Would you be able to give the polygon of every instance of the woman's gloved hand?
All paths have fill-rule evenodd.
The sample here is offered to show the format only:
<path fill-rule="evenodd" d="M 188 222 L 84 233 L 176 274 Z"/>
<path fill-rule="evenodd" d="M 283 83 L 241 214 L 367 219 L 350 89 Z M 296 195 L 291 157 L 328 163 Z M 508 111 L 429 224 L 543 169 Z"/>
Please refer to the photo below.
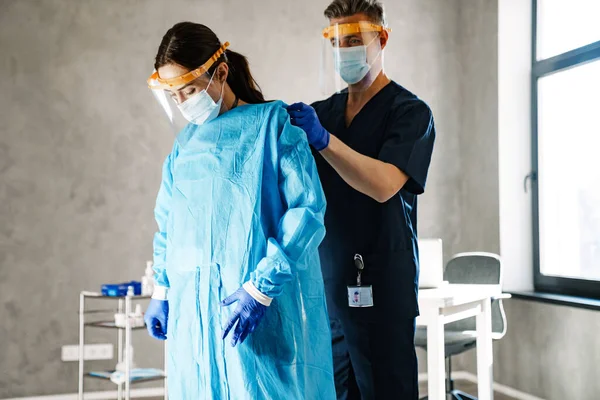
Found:
<path fill-rule="evenodd" d="M 224 330 L 222 338 L 225 339 L 237 321 L 231 344 L 234 348 L 239 343 L 243 343 L 247 336 L 255 330 L 264 316 L 268 307 L 256 300 L 241 286 L 236 292 L 222 301 L 220 306 L 228 306 L 238 301 L 237 306 L 231 319 Z"/>
<path fill-rule="evenodd" d="M 144 316 L 144 320 L 148 331 L 151 336 L 159 340 L 166 340 L 168 317 L 169 309 L 167 300 L 150 299 L 151 300 Z"/>
<path fill-rule="evenodd" d="M 299 127 L 304 130 L 307 135 L 308 141 L 317 151 L 321 151 L 329 145 L 330 137 L 330 133 L 323 128 L 315 111 L 314 108 L 304 103 L 299 102 L 288 106 L 287 111 L 291 118 L 292 125 Z"/>

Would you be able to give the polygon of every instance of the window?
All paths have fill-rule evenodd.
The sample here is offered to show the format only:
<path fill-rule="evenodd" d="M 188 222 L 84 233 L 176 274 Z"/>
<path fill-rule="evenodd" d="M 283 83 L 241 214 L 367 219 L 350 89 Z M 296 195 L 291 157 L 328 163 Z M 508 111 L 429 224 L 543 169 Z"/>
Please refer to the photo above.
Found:
<path fill-rule="evenodd" d="M 592 43 L 600 39 L 600 25 L 598 21 L 600 14 L 600 1 L 596 0 L 537 0 L 537 49 L 536 60 L 546 59 Z"/>
<path fill-rule="evenodd" d="M 533 192 L 535 284 L 537 290 L 572 295 L 600 298 L 600 23 L 596 22 L 600 13 L 600 0 L 533 0 L 534 14 L 533 28 L 532 109 Z"/>

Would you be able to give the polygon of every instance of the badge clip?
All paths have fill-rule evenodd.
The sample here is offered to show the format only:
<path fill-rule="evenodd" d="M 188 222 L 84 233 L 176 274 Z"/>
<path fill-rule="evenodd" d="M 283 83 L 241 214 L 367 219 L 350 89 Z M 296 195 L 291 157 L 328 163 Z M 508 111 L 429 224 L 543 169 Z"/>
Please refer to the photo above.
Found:
<path fill-rule="evenodd" d="M 357 274 L 357 282 L 356 286 L 348 286 L 348 297 L 349 307 L 373 307 L 373 298 L 372 287 L 371 285 L 363 286 L 362 283 L 362 273 L 365 267 L 364 260 L 360 254 L 355 254 L 354 259 L 354 263 L 358 271 Z"/>

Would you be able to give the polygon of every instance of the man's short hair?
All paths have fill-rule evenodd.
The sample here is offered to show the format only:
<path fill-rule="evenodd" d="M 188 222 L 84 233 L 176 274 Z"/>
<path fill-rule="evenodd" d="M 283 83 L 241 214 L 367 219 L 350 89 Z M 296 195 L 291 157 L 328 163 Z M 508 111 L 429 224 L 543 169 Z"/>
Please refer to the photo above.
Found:
<path fill-rule="evenodd" d="M 380 1 L 374 0 L 333 0 L 329 6 L 325 9 L 324 14 L 328 19 L 347 17 L 360 13 L 367 15 L 373 23 L 385 26 L 386 23 L 383 5 Z"/>

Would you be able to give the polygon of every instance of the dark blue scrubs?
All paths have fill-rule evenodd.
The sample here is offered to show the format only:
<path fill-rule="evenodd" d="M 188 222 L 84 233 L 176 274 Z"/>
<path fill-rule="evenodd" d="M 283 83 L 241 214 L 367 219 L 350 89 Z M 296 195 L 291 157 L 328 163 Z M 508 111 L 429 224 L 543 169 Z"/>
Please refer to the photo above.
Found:
<path fill-rule="evenodd" d="M 350 187 L 326 161 L 315 151 L 315 158 L 328 203 L 325 219 L 327 234 L 320 248 L 320 253 L 332 330 L 337 393 L 339 399 L 396 399 L 409 400 L 418 399 L 417 362 L 414 346 L 415 318 L 418 314 L 417 292 L 418 287 L 417 208 L 417 195 L 423 193 L 434 144 L 435 132 L 431 110 L 425 103 L 395 82 L 391 82 L 378 92 L 354 118 L 349 127 L 345 123 L 347 93 L 336 94 L 328 99 L 313 104 L 323 126 L 347 145 L 361 154 L 395 165 L 410 178 L 401 191 L 383 205 Z M 352 308 L 348 307 L 347 286 L 356 284 L 357 270 L 353 261 L 356 252 L 363 256 L 365 267 L 362 277 L 363 285 L 373 285 L 374 308 Z"/>

